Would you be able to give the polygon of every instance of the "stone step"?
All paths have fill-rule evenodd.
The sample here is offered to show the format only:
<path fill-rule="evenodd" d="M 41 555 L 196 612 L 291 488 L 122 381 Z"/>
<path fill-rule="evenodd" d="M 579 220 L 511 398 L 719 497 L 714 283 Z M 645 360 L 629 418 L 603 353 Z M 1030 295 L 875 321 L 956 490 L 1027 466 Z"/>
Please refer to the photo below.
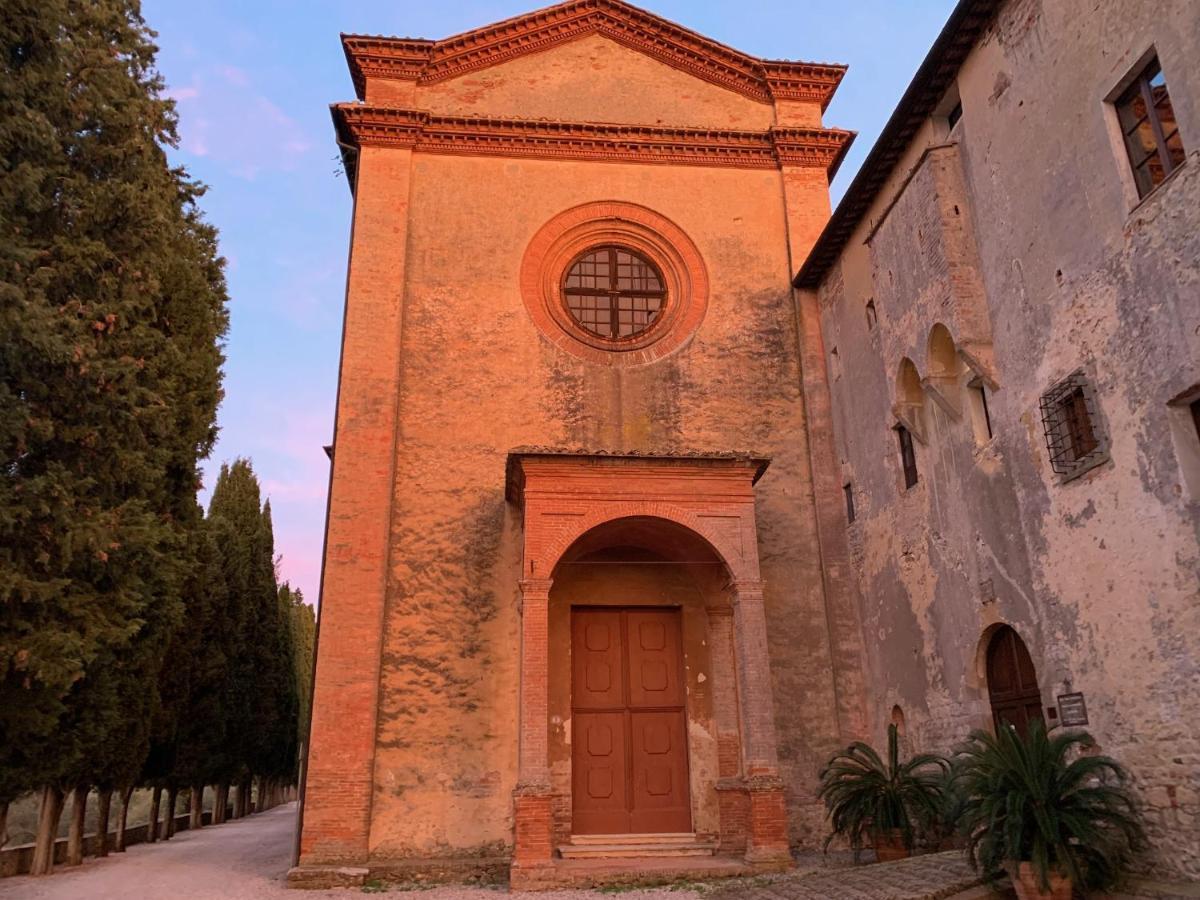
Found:
<path fill-rule="evenodd" d="M 629 833 L 625 834 L 586 834 L 572 835 L 569 841 L 572 845 L 621 843 L 625 844 L 646 843 L 692 843 L 696 841 L 697 837 L 695 833 Z"/>
<path fill-rule="evenodd" d="M 694 833 L 587 835 L 573 835 L 569 844 L 560 847 L 559 852 L 563 859 L 644 858 L 653 857 L 693 857 L 712 856 L 717 848 L 716 842 L 698 841 Z"/>

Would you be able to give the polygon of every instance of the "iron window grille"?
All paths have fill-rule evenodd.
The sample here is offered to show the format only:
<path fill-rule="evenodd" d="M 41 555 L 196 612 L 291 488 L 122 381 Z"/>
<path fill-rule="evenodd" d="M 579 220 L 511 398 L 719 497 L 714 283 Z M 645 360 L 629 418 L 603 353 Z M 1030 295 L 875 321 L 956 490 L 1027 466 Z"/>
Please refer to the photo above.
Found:
<path fill-rule="evenodd" d="M 1134 175 L 1139 197 L 1144 197 L 1160 184 L 1184 161 L 1185 153 L 1167 86 L 1157 58 L 1153 58 L 1115 102 L 1118 119 Z"/>
<path fill-rule="evenodd" d="M 1108 458 L 1108 450 L 1093 389 L 1082 372 L 1076 372 L 1057 384 L 1042 396 L 1040 403 L 1041 414 L 1051 466 L 1055 473 L 1066 478 L 1080 474 Z"/>
<path fill-rule="evenodd" d="M 562 292 L 567 310 L 578 325 L 596 336 L 616 342 L 632 338 L 646 331 L 660 319 L 666 303 L 665 281 L 654 264 L 637 252 L 621 246 L 606 246 L 588 250 L 572 263 L 563 277 Z"/>

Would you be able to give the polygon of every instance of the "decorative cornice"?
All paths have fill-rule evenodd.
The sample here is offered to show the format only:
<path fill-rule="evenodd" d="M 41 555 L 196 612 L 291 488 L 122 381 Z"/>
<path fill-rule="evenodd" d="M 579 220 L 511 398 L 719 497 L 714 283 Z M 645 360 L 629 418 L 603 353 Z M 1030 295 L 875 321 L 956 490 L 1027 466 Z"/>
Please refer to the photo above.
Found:
<path fill-rule="evenodd" d="M 781 165 L 786 166 L 821 168 L 827 171 L 831 180 L 853 141 L 856 133 L 837 129 L 799 128 L 774 126 L 769 131 L 776 155 Z"/>
<path fill-rule="evenodd" d="M 778 99 L 819 102 L 824 111 L 846 71 L 846 66 L 815 63 L 764 60 L 761 64 L 764 79 L 773 98 Z"/>
<path fill-rule="evenodd" d="M 347 35 L 342 35 L 343 48 L 357 94 L 360 99 L 364 97 L 366 78 L 375 77 L 408 80 L 418 80 L 428 64 L 434 45 L 433 41 L 418 39 L 408 39 Z"/>
<path fill-rule="evenodd" d="M 812 100 L 825 108 L 845 73 L 844 65 L 764 60 L 743 53 L 618 0 L 572 0 L 438 41 L 354 35 L 341 36 L 359 99 L 365 98 L 365 79 L 371 76 L 436 83 L 591 34 L 600 34 L 696 77 L 765 103 L 775 99 Z"/>
<path fill-rule="evenodd" d="M 840 160 L 854 133 L 836 129 L 774 128 L 767 131 L 739 131 L 458 116 L 436 116 L 424 111 L 339 103 L 331 108 L 342 143 L 360 146 L 389 146 L 412 147 L 418 152 L 439 154 L 505 156 L 739 168 L 778 168 L 785 165 L 831 169 Z"/>

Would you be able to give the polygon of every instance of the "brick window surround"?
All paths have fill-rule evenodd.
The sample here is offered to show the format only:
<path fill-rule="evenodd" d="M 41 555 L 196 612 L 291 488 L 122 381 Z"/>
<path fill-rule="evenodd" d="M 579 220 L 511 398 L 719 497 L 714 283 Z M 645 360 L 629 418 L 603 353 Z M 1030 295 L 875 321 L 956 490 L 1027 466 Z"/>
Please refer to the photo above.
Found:
<path fill-rule="evenodd" d="M 640 205 L 616 201 L 605 201 L 574 207 L 555 216 L 538 230 L 525 251 L 520 272 L 520 288 L 526 309 L 543 336 L 564 351 L 586 361 L 605 366 L 633 366 L 651 363 L 680 348 L 698 328 L 708 308 L 709 277 L 699 250 L 682 229 L 658 213 Z M 610 245 L 628 248 L 648 260 L 663 277 L 667 301 L 652 328 L 617 343 L 583 327 L 570 313 L 563 294 L 563 275 L 578 258 L 592 248 Z"/>

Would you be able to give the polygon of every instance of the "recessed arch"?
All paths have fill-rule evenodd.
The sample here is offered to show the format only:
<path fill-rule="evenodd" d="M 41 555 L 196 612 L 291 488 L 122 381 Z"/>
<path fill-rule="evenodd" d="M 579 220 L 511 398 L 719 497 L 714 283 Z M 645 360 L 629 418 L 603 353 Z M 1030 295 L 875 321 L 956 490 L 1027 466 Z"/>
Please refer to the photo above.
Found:
<path fill-rule="evenodd" d="M 601 533 L 602 529 L 634 526 L 638 523 L 657 524 L 665 534 L 681 535 L 686 533 L 699 542 L 723 565 L 731 579 L 754 577 L 751 571 L 757 572 L 757 562 L 746 559 L 740 535 L 732 532 L 727 528 L 719 530 L 700 516 L 685 508 L 655 501 L 624 503 L 622 511 L 614 512 L 602 509 L 577 517 L 573 517 L 557 538 L 545 546 L 536 563 L 536 571 L 548 576 L 578 543 L 585 543 L 590 532 Z M 653 533 L 654 528 L 641 528 L 643 536 Z"/>
<path fill-rule="evenodd" d="M 943 323 L 937 323 L 932 328 L 929 335 L 927 351 L 927 365 L 929 374 L 932 378 L 943 379 L 956 378 L 961 370 L 956 344 L 950 331 Z"/>
<path fill-rule="evenodd" d="M 898 367 L 895 386 L 896 394 L 896 402 L 905 407 L 922 408 L 924 400 L 924 394 L 919 373 L 911 359 L 904 357 Z"/>

